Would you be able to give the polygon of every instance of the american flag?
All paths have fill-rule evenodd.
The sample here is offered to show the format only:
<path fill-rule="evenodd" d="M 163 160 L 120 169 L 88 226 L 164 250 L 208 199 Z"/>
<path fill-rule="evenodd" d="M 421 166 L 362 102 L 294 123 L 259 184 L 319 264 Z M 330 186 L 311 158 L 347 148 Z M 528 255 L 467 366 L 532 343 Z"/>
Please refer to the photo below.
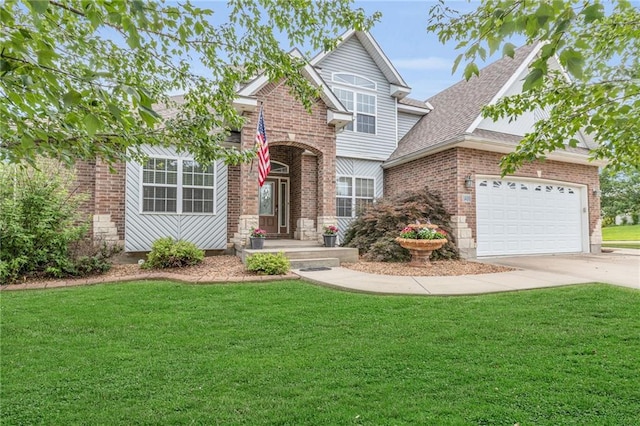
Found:
<path fill-rule="evenodd" d="M 259 160 L 258 164 L 259 178 L 258 177 L 259 186 L 262 187 L 271 169 L 269 149 L 266 134 L 262 108 L 261 108 L 258 121 L 256 139 L 256 143 L 258 146 L 258 154 Z"/>

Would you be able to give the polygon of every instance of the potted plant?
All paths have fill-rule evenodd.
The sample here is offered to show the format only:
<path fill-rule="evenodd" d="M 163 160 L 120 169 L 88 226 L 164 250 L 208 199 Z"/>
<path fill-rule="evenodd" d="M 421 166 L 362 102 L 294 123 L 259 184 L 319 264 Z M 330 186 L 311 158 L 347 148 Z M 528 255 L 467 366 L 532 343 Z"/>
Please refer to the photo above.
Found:
<path fill-rule="evenodd" d="M 250 235 L 250 245 L 251 249 L 263 249 L 264 245 L 264 241 L 266 237 L 266 231 L 262 229 L 258 228 L 252 228 Z"/>
<path fill-rule="evenodd" d="M 402 247 L 408 249 L 411 254 L 411 259 L 410 266 L 425 267 L 430 266 L 429 259 L 432 251 L 441 248 L 447 241 L 447 233 L 436 225 L 430 224 L 410 224 L 401 231 L 399 237 L 395 239 Z"/>
<path fill-rule="evenodd" d="M 327 247 L 335 247 L 337 236 L 338 230 L 337 226 L 333 225 L 328 225 L 323 227 L 323 232 L 324 246 Z"/>

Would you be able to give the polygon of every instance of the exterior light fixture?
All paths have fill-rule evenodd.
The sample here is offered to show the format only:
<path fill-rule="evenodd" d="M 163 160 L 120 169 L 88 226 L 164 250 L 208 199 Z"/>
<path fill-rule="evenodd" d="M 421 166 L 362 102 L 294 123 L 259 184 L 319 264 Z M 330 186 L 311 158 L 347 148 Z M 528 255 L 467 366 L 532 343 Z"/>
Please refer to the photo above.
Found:
<path fill-rule="evenodd" d="M 473 184 L 473 180 L 471 176 L 472 175 L 468 175 L 465 179 L 465 188 L 469 189 L 473 188 L 474 182 Z"/>

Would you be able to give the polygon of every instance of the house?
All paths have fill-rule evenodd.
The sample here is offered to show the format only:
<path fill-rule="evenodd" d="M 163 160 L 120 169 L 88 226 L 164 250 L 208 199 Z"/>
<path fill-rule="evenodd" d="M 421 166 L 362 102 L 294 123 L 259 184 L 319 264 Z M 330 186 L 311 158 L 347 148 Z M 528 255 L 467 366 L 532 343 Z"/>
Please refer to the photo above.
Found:
<path fill-rule="evenodd" d="M 248 119 L 244 127 L 233 133 L 227 144 L 248 150 L 254 146 L 259 107 L 263 104 L 272 168 L 265 185 L 258 189 L 256 163 L 229 167 L 221 161 L 203 168 L 189 156 L 164 147 L 145 147 L 148 162 L 117 165 L 115 175 L 100 161 L 78 165 L 78 181 L 91 195 L 86 208 L 93 216 L 93 236 L 122 242 L 128 252 L 148 251 L 153 241 L 164 236 L 191 241 L 207 251 L 242 247 L 252 227 L 266 228 L 269 237 L 318 241 L 326 224 L 337 224 L 344 231 L 359 209 L 385 194 L 426 186 L 440 193 L 455 225 L 457 243 L 465 256 L 599 250 L 600 238 L 599 200 L 592 194 L 598 183 L 597 165 L 588 162 L 585 147 L 551 154 L 547 161 L 525 166 L 512 177 L 501 179 L 498 164 L 501 154 L 509 152 L 537 117 L 524 116 L 515 123 L 486 121 L 479 116 L 481 107 L 521 88 L 521 81 L 537 49 L 529 47 L 518 50 L 515 59 L 504 58 L 482 70 L 479 78 L 457 84 L 425 102 L 409 98 L 410 89 L 370 33 L 349 30 L 335 50 L 316 55 L 301 72 L 321 93 L 309 113 L 291 96 L 283 82 L 272 82 L 260 75 L 240 88 L 234 106 Z M 170 116 L 172 110 L 158 112 Z"/>
<path fill-rule="evenodd" d="M 496 122 L 481 117 L 482 106 L 495 103 L 501 97 L 520 93 L 529 65 L 542 46 L 538 45 L 519 48 L 513 58 L 503 58 L 480 71 L 480 76 L 456 84 L 428 99 L 434 110 L 409 130 L 399 142 L 398 147 L 384 164 L 386 193 L 395 193 L 410 186 L 419 187 L 426 185 L 442 195 L 445 207 L 451 214 L 457 242 L 463 256 L 470 258 L 478 256 L 581 252 L 600 252 L 601 230 L 598 168 L 603 162 L 590 162 L 587 155 L 591 140 L 580 134 L 580 145 L 549 153 L 546 160 L 523 165 L 513 176 L 500 178 L 499 161 L 504 154 L 512 151 L 521 138 L 532 129 L 535 121 L 545 115 L 544 110 L 525 113 L 512 123 L 505 119 Z"/>

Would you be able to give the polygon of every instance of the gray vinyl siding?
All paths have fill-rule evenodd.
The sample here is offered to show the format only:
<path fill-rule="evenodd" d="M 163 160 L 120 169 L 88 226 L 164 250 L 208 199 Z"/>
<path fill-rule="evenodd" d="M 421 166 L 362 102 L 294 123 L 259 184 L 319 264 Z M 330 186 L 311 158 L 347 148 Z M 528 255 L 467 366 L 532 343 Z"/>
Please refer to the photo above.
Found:
<path fill-rule="evenodd" d="M 134 162 L 128 162 L 126 170 L 125 242 L 125 251 L 149 251 L 153 242 L 159 238 L 170 236 L 177 240 L 183 240 L 192 242 L 200 248 L 205 250 L 226 249 L 227 239 L 227 166 L 222 162 L 216 163 L 216 185 L 215 190 L 216 202 L 214 215 L 202 214 L 141 213 L 141 165 Z M 148 156 L 171 157 L 180 157 L 173 148 L 145 147 L 144 151 Z"/>
<path fill-rule="evenodd" d="M 371 161 L 353 158 L 338 157 L 336 160 L 336 172 L 337 176 L 345 176 L 365 178 L 374 178 L 375 199 L 379 198 L 383 196 L 383 170 L 381 166 L 382 162 L 376 161 Z M 354 219 L 353 218 L 337 217 L 339 232 L 339 241 L 343 241 L 345 231 Z"/>
<path fill-rule="evenodd" d="M 361 90 L 362 93 L 376 94 L 376 134 L 359 133 L 345 130 L 337 135 L 337 156 L 353 157 L 377 160 L 386 160 L 396 147 L 396 99 L 390 96 L 390 85 L 386 78 L 366 51 L 355 35 L 344 43 L 335 51 L 328 55 L 321 61 L 317 65 L 323 78 L 330 87 L 334 86 L 332 79 L 332 73 L 339 72 L 346 72 L 362 76 L 377 83 L 377 91 L 371 91 Z M 349 91 L 350 86 L 336 85 Z"/>
<path fill-rule="evenodd" d="M 398 142 L 422 117 L 422 116 L 400 112 L 398 114 Z"/>

